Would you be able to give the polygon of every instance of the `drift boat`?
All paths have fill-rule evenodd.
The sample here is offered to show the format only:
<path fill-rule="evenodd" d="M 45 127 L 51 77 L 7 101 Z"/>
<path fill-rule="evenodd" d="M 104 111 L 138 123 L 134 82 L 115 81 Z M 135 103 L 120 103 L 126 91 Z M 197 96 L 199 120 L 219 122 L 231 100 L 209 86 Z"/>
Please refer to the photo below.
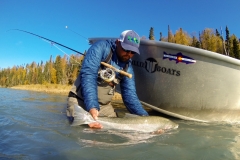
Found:
<path fill-rule="evenodd" d="M 162 113 L 178 118 L 186 120 L 191 120 L 204 122 L 215 121 L 221 121 L 240 122 L 240 60 L 235 59 L 221 54 L 205 50 L 187 46 L 172 43 L 149 40 L 141 40 L 140 47 L 139 49 L 141 54 L 133 57 L 132 63 L 135 75 L 136 89 L 142 104 Z M 91 44 L 100 39 L 109 39 L 107 38 L 90 38 L 89 41 Z"/>

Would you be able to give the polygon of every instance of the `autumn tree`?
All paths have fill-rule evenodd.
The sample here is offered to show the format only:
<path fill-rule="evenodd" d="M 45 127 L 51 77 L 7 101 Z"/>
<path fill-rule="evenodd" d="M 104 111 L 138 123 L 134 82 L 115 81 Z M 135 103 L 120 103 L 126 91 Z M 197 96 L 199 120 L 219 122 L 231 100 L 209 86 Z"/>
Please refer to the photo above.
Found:
<path fill-rule="evenodd" d="M 175 36 L 175 43 L 189 46 L 191 45 L 191 41 L 192 41 L 190 36 L 186 33 L 188 32 L 183 31 L 181 27 L 178 31 L 176 31 L 174 38 Z"/>
<path fill-rule="evenodd" d="M 38 83 L 37 76 L 38 78 L 37 66 L 36 62 L 32 62 L 30 66 L 29 65 L 30 74 L 29 78 L 30 80 L 30 84 L 37 84 Z"/>
<path fill-rule="evenodd" d="M 51 79 L 50 74 L 50 62 L 47 61 L 44 66 L 43 73 L 43 80 L 44 78 L 43 83 L 43 84 L 50 83 Z"/>
<path fill-rule="evenodd" d="M 222 47 L 221 40 L 218 36 L 217 37 L 213 29 L 206 28 L 202 33 L 200 36 L 201 42 L 201 46 L 202 48 L 210 51 L 217 52 L 222 52 L 221 50 L 219 51 L 219 49 L 223 48 Z"/>
<path fill-rule="evenodd" d="M 68 84 L 67 70 L 68 58 L 66 54 L 65 54 L 61 60 L 62 62 L 62 68 L 63 76 L 61 82 L 62 80 L 62 84 Z"/>
<path fill-rule="evenodd" d="M 58 84 L 62 84 L 63 72 L 63 67 L 62 69 L 63 65 L 62 62 L 61 57 L 59 54 L 56 58 L 54 65 L 54 67 L 56 71 L 56 83 Z"/>
<path fill-rule="evenodd" d="M 50 83 L 55 84 L 57 84 L 57 82 L 56 69 L 53 67 L 51 67 L 50 70 L 51 79 Z"/>
<path fill-rule="evenodd" d="M 42 60 L 39 66 L 39 63 L 37 68 L 38 72 L 38 84 L 43 84 L 45 80 L 44 77 L 43 71 L 44 69 L 44 65 Z"/>
<path fill-rule="evenodd" d="M 215 34 L 217 38 L 216 41 L 217 45 L 217 49 L 216 52 L 221 54 L 225 54 L 225 49 L 223 48 L 225 48 L 224 44 L 225 45 L 223 41 L 222 32 L 222 28 L 221 31 L 221 35 L 217 29 L 216 28 Z"/>

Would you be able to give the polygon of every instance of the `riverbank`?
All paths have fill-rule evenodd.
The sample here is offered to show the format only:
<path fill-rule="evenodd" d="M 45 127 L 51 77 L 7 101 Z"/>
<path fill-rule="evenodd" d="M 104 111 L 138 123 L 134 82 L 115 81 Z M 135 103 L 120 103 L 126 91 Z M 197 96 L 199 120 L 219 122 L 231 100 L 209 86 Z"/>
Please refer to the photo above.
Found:
<path fill-rule="evenodd" d="M 39 92 L 56 93 L 67 95 L 71 88 L 71 86 L 69 85 L 52 84 L 47 84 L 43 85 L 37 84 L 34 84 L 30 85 L 20 85 L 11 87 L 12 89 L 27 90 L 35 91 Z"/>
<path fill-rule="evenodd" d="M 39 85 L 41 84 L 33 84 L 31 85 L 20 85 L 11 87 L 9 87 L 13 89 L 26 90 L 41 92 L 53 93 L 66 95 L 67 96 L 72 86 L 70 85 L 51 84 Z M 120 100 L 122 99 L 121 94 L 115 92 L 115 95 L 113 96 L 113 100 Z"/>

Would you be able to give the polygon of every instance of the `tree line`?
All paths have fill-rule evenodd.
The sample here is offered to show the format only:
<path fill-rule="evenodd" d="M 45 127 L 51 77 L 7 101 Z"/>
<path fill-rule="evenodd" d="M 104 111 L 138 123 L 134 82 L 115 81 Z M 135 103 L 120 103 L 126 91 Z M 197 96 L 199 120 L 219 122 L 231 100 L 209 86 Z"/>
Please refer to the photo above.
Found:
<path fill-rule="evenodd" d="M 12 68 L 2 69 L 0 72 L 0 86 L 5 87 L 10 87 L 18 85 L 40 84 L 55 84 L 72 85 L 78 75 L 82 61 L 84 56 L 82 55 L 77 54 L 73 54 L 69 56 L 69 57 L 65 55 L 62 57 L 60 55 L 56 56 L 55 60 L 53 60 L 51 55 L 49 61 L 39 63 L 33 62 L 30 64 L 23 65 L 19 66 L 13 66 Z"/>
<path fill-rule="evenodd" d="M 190 46 L 207 50 L 222 54 L 238 59 L 240 59 L 240 41 L 235 34 L 230 35 L 230 31 L 226 25 L 225 32 L 226 35 L 225 40 L 222 34 L 222 28 L 220 33 L 217 28 L 215 29 L 207 28 L 197 34 L 198 33 L 193 33 L 190 35 L 185 31 L 181 28 L 174 33 L 176 34 L 173 34 L 170 28 L 170 26 L 168 26 L 168 36 L 164 37 L 161 32 L 159 33 L 160 39 L 159 37 L 159 41 L 161 41 L 180 44 Z M 151 40 L 155 40 L 154 32 L 154 28 L 152 26 L 150 29 L 149 35 L 149 39 Z"/>
<path fill-rule="evenodd" d="M 13 66 L 12 68 L 0 69 L 0 86 L 5 87 L 10 87 L 18 85 L 37 84 L 55 84 L 72 85 L 77 77 L 80 69 L 81 63 L 84 57 L 84 56 L 77 54 L 72 54 L 69 56 L 65 55 L 62 57 L 59 55 L 53 60 L 51 55 L 49 61 L 39 63 L 33 62 L 29 64 L 17 66 Z M 231 36 L 228 27 L 225 28 L 226 35 L 225 40 L 222 36 L 218 30 L 207 28 L 201 32 L 198 33 L 198 37 L 195 32 L 191 36 L 185 31 L 181 28 L 173 34 L 168 25 L 168 36 L 164 37 L 160 31 L 160 36 L 159 41 L 163 41 L 167 42 L 180 44 L 199 48 L 215 52 L 229 56 L 240 60 L 240 55 L 239 40 L 233 33 Z M 154 29 L 155 28 L 151 27 L 149 33 L 149 40 L 155 40 Z M 146 39 L 145 36 L 141 38 Z"/>

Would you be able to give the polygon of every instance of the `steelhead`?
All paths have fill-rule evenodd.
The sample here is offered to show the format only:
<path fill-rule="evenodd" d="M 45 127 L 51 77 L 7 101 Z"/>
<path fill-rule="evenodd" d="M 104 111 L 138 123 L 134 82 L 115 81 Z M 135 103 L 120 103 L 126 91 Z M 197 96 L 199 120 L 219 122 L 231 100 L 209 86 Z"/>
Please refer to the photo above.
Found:
<path fill-rule="evenodd" d="M 134 131 L 148 133 L 156 132 L 164 130 L 174 129 L 178 128 L 178 124 L 175 123 L 168 119 L 162 117 L 156 116 L 137 116 L 133 115 L 135 116 L 128 116 L 121 118 L 120 118 L 98 117 L 97 123 L 98 121 L 103 127 L 103 129 L 115 130 L 128 131 Z M 92 123 L 92 122 L 96 122 L 89 113 L 85 111 L 82 107 L 76 105 L 75 107 L 74 120 L 71 126 L 75 126 Z"/>

